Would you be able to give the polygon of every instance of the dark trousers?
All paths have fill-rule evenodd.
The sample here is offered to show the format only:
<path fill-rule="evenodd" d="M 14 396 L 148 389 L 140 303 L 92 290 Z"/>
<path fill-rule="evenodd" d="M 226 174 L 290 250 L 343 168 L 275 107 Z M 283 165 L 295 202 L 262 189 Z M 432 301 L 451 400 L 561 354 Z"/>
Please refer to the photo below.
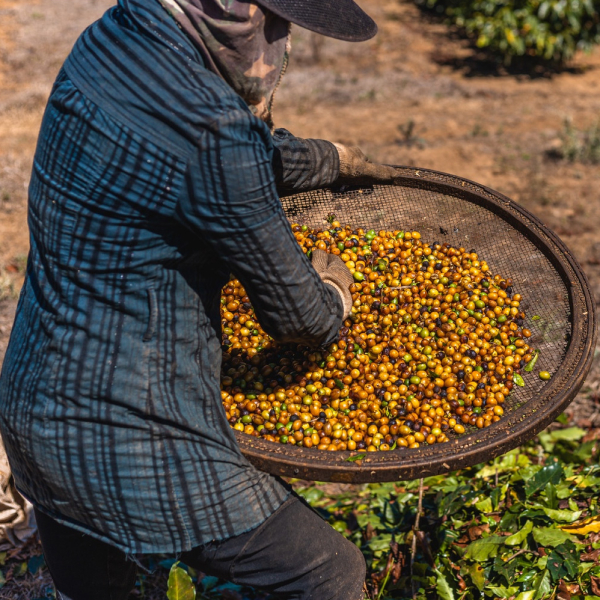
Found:
<path fill-rule="evenodd" d="M 180 561 L 204 573 L 273 593 L 279 598 L 290 600 L 362 600 L 365 575 L 365 561 L 358 548 L 338 533 L 302 502 L 296 498 L 290 498 L 260 526 L 254 530 L 221 542 L 213 542 L 181 554 Z M 119 549 L 61 524 L 36 510 L 36 518 L 47 565 L 61 600 L 126 600 L 135 583 L 137 566 Z"/>

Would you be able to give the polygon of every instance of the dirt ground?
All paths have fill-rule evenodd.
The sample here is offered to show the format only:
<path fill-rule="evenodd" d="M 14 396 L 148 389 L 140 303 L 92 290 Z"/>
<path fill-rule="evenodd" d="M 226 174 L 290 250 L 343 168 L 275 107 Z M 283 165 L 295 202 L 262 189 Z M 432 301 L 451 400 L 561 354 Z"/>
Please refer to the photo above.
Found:
<path fill-rule="evenodd" d="M 590 281 L 596 300 L 600 302 L 600 171 L 597 165 L 568 162 L 551 157 L 560 147 L 566 119 L 578 130 L 589 130 L 600 118 L 600 49 L 590 55 L 580 55 L 561 73 L 508 73 L 495 69 L 446 26 L 426 18 L 409 0 L 362 0 L 362 4 L 380 25 L 380 33 L 374 40 L 356 45 L 322 38 L 295 28 L 291 64 L 277 97 L 275 122 L 302 137 L 317 137 L 360 146 L 372 159 L 388 163 L 414 165 L 453 173 L 495 188 L 524 205 L 561 236 L 580 261 Z M 107 0 L 0 0 L 0 364 L 8 338 L 28 247 L 26 220 L 26 193 L 38 129 L 45 102 L 58 69 L 80 31 L 114 2 Z M 579 422 L 592 424 L 600 395 L 600 349 L 595 364 L 576 404 Z"/>

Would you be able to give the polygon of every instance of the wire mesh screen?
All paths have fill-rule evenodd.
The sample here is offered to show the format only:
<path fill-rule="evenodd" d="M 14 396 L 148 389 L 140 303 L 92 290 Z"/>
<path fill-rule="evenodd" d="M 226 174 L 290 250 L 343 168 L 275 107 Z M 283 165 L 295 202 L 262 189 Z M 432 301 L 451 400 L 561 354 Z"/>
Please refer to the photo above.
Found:
<path fill-rule="evenodd" d="M 574 397 L 591 363 L 594 332 L 593 305 L 584 274 L 563 244 L 534 217 L 505 197 L 479 185 L 450 175 L 423 170 L 401 168 L 398 185 L 344 190 L 319 190 L 282 199 L 284 209 L 291 222 L 325 229 L 327 217 L 332 214 L 343 224 L 366 229 L 419 231 L 424 241 L 475 250 L 488 264 L 493 274 L 512 278 L 514 292 L 522 295 L 521 307 L 526 313 L 525 326 L 531 330 L 530 346 L 540 351 L 537 367 L 553 374 L 549 382 L 531 374 L 526 379 L 526 387 L 515 387 L 504 405 L 505 414 L 501 421 L 482 431 L 472 429 L 446 443 L 411 450 L 401 449 L 383 453 L 370 453 L 360 465 L 347 461 L 349 452 L 323 452 L 246 439 L 243 435 L 238 436 L 243 451 L 258 467 L 274 473 L 324 480 L 367 481 L 415 477 L 476 463 L 514 447 L 546 426 Z"/>

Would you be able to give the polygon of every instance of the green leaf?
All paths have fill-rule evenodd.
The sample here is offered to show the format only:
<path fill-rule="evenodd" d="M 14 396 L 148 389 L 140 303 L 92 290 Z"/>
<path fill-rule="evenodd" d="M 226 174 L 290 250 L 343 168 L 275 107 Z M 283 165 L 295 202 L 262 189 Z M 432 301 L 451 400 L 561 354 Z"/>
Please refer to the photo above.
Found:
<path fill-rule="evenodd" d="M 45 560 L 43 555 L 36 555 L 31 557 L 28 561 L 27 566 L 30 573 L 35 576 L 43 565 L 45 564 Z"/>
<path fill-rule="evenodd" d="M 524 369 L 527 372 L 532 372 L 535 365 L 538 359 L 539 355 L 539 351 L 536 351 L 532 359 L 527 364 Z"/>
<path fill-rule="evenodd" d="M 436 579 L 436 589 L 438 597 L 442 600 L 454 600 L 454 595 L 453 591 L 448 582 L 446 578 L 440 570 L 435 569 Z"/>
<path fill-rule="evenodd" d="M 23 562 L 19 563 L 18 567 L 14 569 L 13 573 L 13 577 L 21 577 L 26 574 L 27 570 L 28 570 L 27 563 L 28 562 Z"/>
<path fill-rule="evenodd" d="M 581 576 L 585 574 L 590 571 L 594 567 L 596 563 L 592 562 L 583 562 L 579 564 L 578 569 L 578 575 Z"/>
<path fill-rule="evenodd" d="M 553 589 L 553 587 L 550 574 L 548 570 L 544 570 L 543 573 L 538 574 L 535 579 L 533 585 L 533 590 L 535 593 L 533 600 L 540 600 L 548 595 Z"/>
<path fill-rule="evenodd" d="M 169 574 L 167 596 L 168 600 L 195 600 L 196 596 L 196 590 L 193 581 L 187 572 L 179 566 L 179 563 L 175 563 L 172 567 Z"/>
<path fill-rule="evenodd" d="M 550 572 L 553 581 L 556 582 L 560 579 L 568 575 L 572 578 L 576 578 L 579 561 L 579 554 L 577 553 L 576 546 L 571 542 L 568 541 L 563 544 L 556 547 L 552 551 L 548 556 L 547 568 Z"/>
<path fill-rule="evenodd" d="M 577 486 L 582 489 L 585 488 L 600 488 L 600 478 L 592 476 L 587 476 L 583 477 L 577 478 Z"/>
<path fill-rule="evenodd" d="M 513 546 L 521 544 L 525 541 L 527 537 L 533 528 L 533 521 L 528 520 L 525 526 L 521 530 L 514 534 L 504 539 L 504 543 L 509 546 Z"/>
<path fill-rule="evenodd" d="M 539 558 L 536 562 L 536 566 L 540 569 L 545 569 L 547 565 L 548 557 L 547 555 Z"/>
<path fill-rule="evenodd" d="M 467 548 L 465 556 L 470 559 L 478 562 L 482 562 L 488 559 L 496 556 L 500 545 L 504 543 L 505 538 L 501 536 L 493 535 L 483 538 L 482 538 L 471 543 Z"/>
<path fill-rule="evenodd" d="M 337 520 L 332 523 L 330 523 L 333 529 L 334 529 L 338 532 L 343 534 L 346 530 L 347 529 L 347 525 L 345 521 Z"/>
<path fill-rule="evenodd" d="M 535 508 L 533 509 L 526 509 L 521 512 L 519 516 L 523 519 L 533 520 L 535 523 L 540 520 L 545 524 L 547 520 L 547 515 L 540 509 Z"/>
<path fill-rule="evenodd" d="M 296 490 L 309 504 L 313 504 L 323 498 L 324 494 L 322 490 L 316 487 L 312 486 L 312 487 L 303 488 Z"/>
<path fill-rule="evenodd" d="M 540 471 L 542 467 L 538 465 L 530 465 L 517 470 L 511 478 L 511 483 L 515 483 L 522 480 L 527 481 L 531 479 Z"/>
<path fill-rule="evenodd" d="M 555 444 L 551 438 L 550 433 L 544 431 L 538 434 L 538 439 L 542 446 L 545 452 L 549 453 L 553 451 Z"/>
<path fill-rule="evenodd" d="M 513 382 L 517 385 L 521 387 L 525 387 L 525 383 L 521 375 L 517 373 L 514 373 L 513 376 Z"/>
<path fill-rule="evenodd" d="M 520 466 L 526 466 L 529 464 L 529 460 L 527 456 L 523 454 L 519 454 L 515 451 L 511 451 L 504 456 L 499 460 L 497 459 L 491 464 L 484 465 L 476 474 L 476 478 L 494 477 L 496 473 L 500 474 L 511 471 L 518 468 Z"/>
<path fill-rule="evenodd" d="M 500 531 L 516 531 L 518 528 L 518 521 L 519 513 L 523 511 L 523 506 L 521 503 L 517 503 L 509 510 L 505 511 L 501 518 L 499 525 Z"/>
<path fill-rule="evenodd" d="M 544 491 L 545 495 L 546 495 L 548 507 L 554 509 L 558 507 L 558 503 L 555 486 L 551 483 L 548 484 Z"/>
<path fill-rule="evenodd" d="M 497 510 L 501 501 L 505 498 L 508 487 L 508 483 L 504 485 L 499 487 L 494 487 L 491 493 L 491 497 L 493 508 L 493 510 Z"/>
<path fill-rule="evenodd" d="M 573 441 L 578 441 L 586 435 L 587 431 L 578 427 L 571 427 L 564 429 L 558 429 L 550 433 L 550 439 L 555 442 L 560 440 Z"/>
<path fill-rule="evenodd" d="M 356 454 L 358 455 L 348 457 L 346 460 L 346 462 L 355 462 L 361 460 L 363 460 L 366 456 L 366 454 Z"/>
<path fill-rule="evenodd" d="M 541 319 L 541 317 L 537 315 L 534 315 L 532 318 L 533 321 L 536 321 Z"/>
<path fill-rule="evenodd" d="M 518 569 L 522 574 L 516 578 L 516 583 L 526 583 L 531 585 L 535 578 L 538 573 L 531 561 L 524 558 L 521 556 L 513 561 L 519 563 L 519 567 Z"/>
<path fill-rule="evenodd" d="M 488 497 L 481 501 L 476 503 L 475 506 L 479 511 L 485 514 L 492 512 L 493 508 L 492 507 L 492 503 L 491 498 Z"/>
<path fill-rule="evenodd" d="M 538 491 L 544 488 L 549 483 L 558 484 L 564 472 L 562 466 L 557 462 L 553 462 L 545 466 L 535 474 L 535 476 L 528 480 L 525 485 L 525 493 L 528 498 Z"/>
<path fill-rule="evenodd" d="M 522 592 L 517 596 L 515 600 L 533 600 L 535 595 L 535 591 L 534 590 L 530 590 L 528 591 Z"/>
<path fill-rule="evenodd" d="M 207 592 L 218 586 L 220 582 L 219 578 L 212 576 L 204 576 L 200 582 L 202 586 L 203 592 Z"/>
<path fill-rule="evenodd" d="M 571 494 L 571 487 L 566 482 L 562 481 L 557 485 L 555 486 L 556 490 L 556 495 L 558 499 L 564 499 L 568 498 Z"/>
<path fill-rule="evenodd" d="M 493 580 L 498 581 L 497 574 L 504 578 L 506 585 L 511 586 L 517 578 L 516 573 L 519 569 L 520 564 L 518 558 L 507 562 L 500 556 L 495 557 L 491 573 L 494 573 Z"/>
<path fill-rule="evenodd" d="M 472 494 L 470 485 L 460 485 L 448 494 L 444 495 L 439 504 L 438 511 L 439 516 L 454 514 L 457 508 L 465 505 L 466 499 L 470 492 Z"/>
<path fill-rule="evenodd" d="M 386 501 L 384 506 L 383 515 L 383 520 L 387 523 L 391 525 L 396 525 L 401 522 L 402 517 L 399 504 L 397 502 L 391 503 L 388 501 Z"/>
<path fill-rule="evenodd" d="M 479 591 L 483 591 L 485 584 L 486 579 L 484 570 L 480 564 L 475 563 L 464 568 L 464 572 L 468 574 L 471 579 L 472 583 L 476 586 Z"/>
<path fill-rule="evenodd" d="M 571 523 L 577 520 L 581 517 L 582 511 L 580 510 L 576 511 L 566 510 L 554 510 L 546 507 L 542 507 L 542 509 L 546 515 L 555 521 L 558 521 Z"/>
<path fill-rule="evenodd" d="M 392 540 L 392 535 L 386 533 L 373 537 L 368 543 L 369 548 L 374 552 L 379 552 L 388 551 Z"/>
<path fill-rule="evenodd" d="M 519 589 L 518 587 L 510 586 L 512 587 L 498 586 L 489 586 L 485 589 L 490 591 L 495 596 L 502 598 L 509 598 L 515 596 Z"/>
<path fill-rule="evenodd" d="M 564 468 L 573 468 L 577 465 L 586 464 L 592 456 L 594 451 L 595 441 L 583 442 L 573 439 L 560 439 L 556 440 L 552 439 L 552 434 L 540 434 L 539 438 L 545 450 L 552 453 L 554 457 L 566 464 Z M 580 434 L 579 428 L 571 428 L 576 431 L 569 431 L 565 435 L 566 437 L 573 436 L 574 438 Z M 560 434 L 561 432 L 553 432 Z"/>

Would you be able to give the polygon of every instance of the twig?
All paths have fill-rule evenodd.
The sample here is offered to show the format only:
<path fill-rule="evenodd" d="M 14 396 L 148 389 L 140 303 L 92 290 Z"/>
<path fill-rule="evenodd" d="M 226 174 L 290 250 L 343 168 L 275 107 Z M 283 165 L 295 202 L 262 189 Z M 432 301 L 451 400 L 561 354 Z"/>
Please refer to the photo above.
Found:
<path fill-rule="evenodd" d="M 365 594 L 365 598 L 368 600 L 372 600 L 372 599 L 365 581 L 363 588 L 363 593 Z"/>
<path fill-rule="evenodd" d="M 544 463 L 544 451 L 542 446 L 538 444 L 537 449 L 537 464 L 539 465 Z"/>
<path fill-rule="evenodd" d="M 414 568 L 413 570 L 416 555 L 417 539 L 417 533 L 419 530 L 420 517 L 422 510 L 422 504 L 424 484 L 424 479 L 421 477 L 419 484 L 419 495 L 417 512 L 413 529 L 413 535 L 411 551 L 411 561 L 410 565 L 412 596 L 415 600 L 417 592 L 415 588 L 414 573 Z"/>
<path fill-rule="evenodd" d="M 512 560 L 519 555 L 526 553 L 531 553 L 539 556 L 539 552 L 533 551 L 525 548 L 518 551 L 507 559 L 505 562 L 506 563 L 510 562 Z"/>

